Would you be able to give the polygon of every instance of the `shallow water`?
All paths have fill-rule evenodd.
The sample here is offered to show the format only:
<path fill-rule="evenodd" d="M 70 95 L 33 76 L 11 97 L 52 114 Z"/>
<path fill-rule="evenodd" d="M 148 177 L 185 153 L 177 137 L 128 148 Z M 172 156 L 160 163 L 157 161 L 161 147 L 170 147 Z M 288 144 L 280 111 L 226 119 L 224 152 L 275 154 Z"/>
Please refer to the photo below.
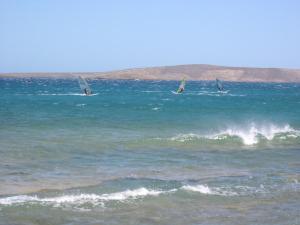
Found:
<path fill-rule="evenodd" d="M 24 79 L 0 79 L 0 224 L 299 224 L 300 203 L 300 150 L 300 84 L 224 83 L 225 93 L 216 92 L 215 82 L 188 82 L 184 94 L 173 94 L 179 83 L 174 81 L 143 81 L 97 80 L 89 81 L 94 94 L 88 97 L 81 94 L 76 80 Z"/>

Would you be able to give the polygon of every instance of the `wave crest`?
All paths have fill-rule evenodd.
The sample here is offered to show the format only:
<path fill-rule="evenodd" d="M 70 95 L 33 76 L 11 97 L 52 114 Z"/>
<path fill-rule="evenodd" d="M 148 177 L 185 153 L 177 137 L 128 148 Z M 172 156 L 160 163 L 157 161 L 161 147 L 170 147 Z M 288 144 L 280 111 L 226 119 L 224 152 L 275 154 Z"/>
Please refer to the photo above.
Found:
<path fill-rule="evenodd" d="M 187 193 L 191 192 L 200 193 L 201 195 L 229 197 L 244 196 L 263 194 L 263 195 L 277 191 L 286 190 L 288 187 L 295 191 L 299 190 L 299 183 L 297 182 L 290 184 L 290 183 L 280 188 L 276 185 L 273 186 L 261 184 L 257 186 L 239 185 L 214 186 L 209 186 L 206 184 L 183 184 L 173 189 L 161 190 L 148 189 L 144 187 L 136 189 L 106 194 L 92 194 L 94 193 L 86 194 L 80 194 L 74 195 L 70 194 L 54 197 L 41 197 L 29 195 L 22 195 L 0 198 L 0 207 L 19 206 L 27 204 L 36 204 L 44 206 L 61 207 L 71 206 L 75 209 L 85 209 L 82 207 L 95 207 L 97 206 L 104 207 L 106 203 L 113 201 L 121 202 L 125 202 L 128 200 L 140 199 L 148 196 L 156 197 L 162 194 L 175 194 L 182 191 Z M 126 202 L 130 204 L 130 201 Z"/>
<path fill-rule="evenodd" d="M 233 128 L 228 128 L 222 131 L 207 135 L 203 135 L 192 133 L 184 134 L 180 134 L 170 138 L 168 140 L 182 142 L 197 140 L 199 139 L 208 140 L 224 140 L 228 139 L 237 138 L 241 140 L 244 145 L 253 145 L 258 143 L 263 140 L 271 141 L 275 139 L 279 140 L 294 139 L 300 137 L 300 131 L 293 129 L 290 125 L 278 126 L 272 124 L 263 126 L 259 126 L 252 124 L 245 128 L 239 128 L 231 127 Z"/>
<path fill-rule="evenodd" d="M 202 194 L 212 195 L 229 196 L 237 196 L 238 194 L 238 193 L 228 190 L 227 190 L 223 188 L 211 188 L 206 185 L 184 185 L 181 189 L 188 191 L 198 192 Z"/>
<path fill-rule="evenodd" d="M 96 205 L 101 204 L 106 201 L 124 201 L 128 199 L 133 199 L 142 198 L 148 196 L 157 196 L 161 194 L 169 192 L 169 191 L 150 190 L 146 188 L 142 187 L 137 189 L 131 190 L 126 190 L 126 191 L 100 195 L 94 194 L 87 194 L 69 195 L 65 195 L 57 197 L 42 198 L 35 196 L 25 195 L 21 195 L 3 198 L 0 199 L 0 205 L 12 205 L 30 203 L 32 204 L 37 203 L 48 205 L 56 205 L 71 204 L 80 205 L 88 203 Z"/>

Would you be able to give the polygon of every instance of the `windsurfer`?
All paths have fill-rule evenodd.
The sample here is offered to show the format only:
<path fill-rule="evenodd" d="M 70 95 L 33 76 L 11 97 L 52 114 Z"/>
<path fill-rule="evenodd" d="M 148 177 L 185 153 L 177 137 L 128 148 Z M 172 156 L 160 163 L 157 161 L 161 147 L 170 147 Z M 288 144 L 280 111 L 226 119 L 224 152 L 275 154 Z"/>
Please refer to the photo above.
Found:
<path fill-rule="evenodd" d="M 180 93 L 182 93 L 184 90 L 184 88 L 182 87 L 180 87 L 177 92 Z"/>

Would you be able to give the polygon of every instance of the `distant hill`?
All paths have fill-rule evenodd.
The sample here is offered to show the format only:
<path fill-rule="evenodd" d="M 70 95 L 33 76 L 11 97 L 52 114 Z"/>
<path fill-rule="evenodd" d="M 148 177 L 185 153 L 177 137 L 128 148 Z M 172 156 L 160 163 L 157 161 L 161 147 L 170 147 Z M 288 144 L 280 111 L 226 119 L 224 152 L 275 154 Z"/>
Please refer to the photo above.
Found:
<path fill-rule="evenodd" d="M 213 80 L 217 78 L 228 81 L 249 82 L 300 82 L 300 69 L 263 68 L 232 67 L 198 64 L 188 65 L 166 66 L 160 67 L 138 68 L 121 70 L 108 72 L 68 73 L 4 73 L 0 74 L 0 77 L 39 77 L 62 78 L 73 78 L 79 75 L 88 78 L 117 79 L 134 79 L 157 80 L 178 80 L 185 78 L 188 80 Z"/>

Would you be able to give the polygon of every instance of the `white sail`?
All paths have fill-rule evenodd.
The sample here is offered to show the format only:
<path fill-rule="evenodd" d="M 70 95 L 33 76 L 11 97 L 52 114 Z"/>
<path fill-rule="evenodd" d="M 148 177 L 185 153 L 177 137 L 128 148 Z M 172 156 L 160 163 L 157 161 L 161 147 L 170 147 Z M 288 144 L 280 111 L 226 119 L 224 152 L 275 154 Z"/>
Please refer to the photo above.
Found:
<path fill-rule="evenodd" d="M 87 95 L 91 95 L 92 92 L 89 86 L 86 81 L 83 77 L 79 76 L 78 79 L 79 85 L 83 93 Z"/>

